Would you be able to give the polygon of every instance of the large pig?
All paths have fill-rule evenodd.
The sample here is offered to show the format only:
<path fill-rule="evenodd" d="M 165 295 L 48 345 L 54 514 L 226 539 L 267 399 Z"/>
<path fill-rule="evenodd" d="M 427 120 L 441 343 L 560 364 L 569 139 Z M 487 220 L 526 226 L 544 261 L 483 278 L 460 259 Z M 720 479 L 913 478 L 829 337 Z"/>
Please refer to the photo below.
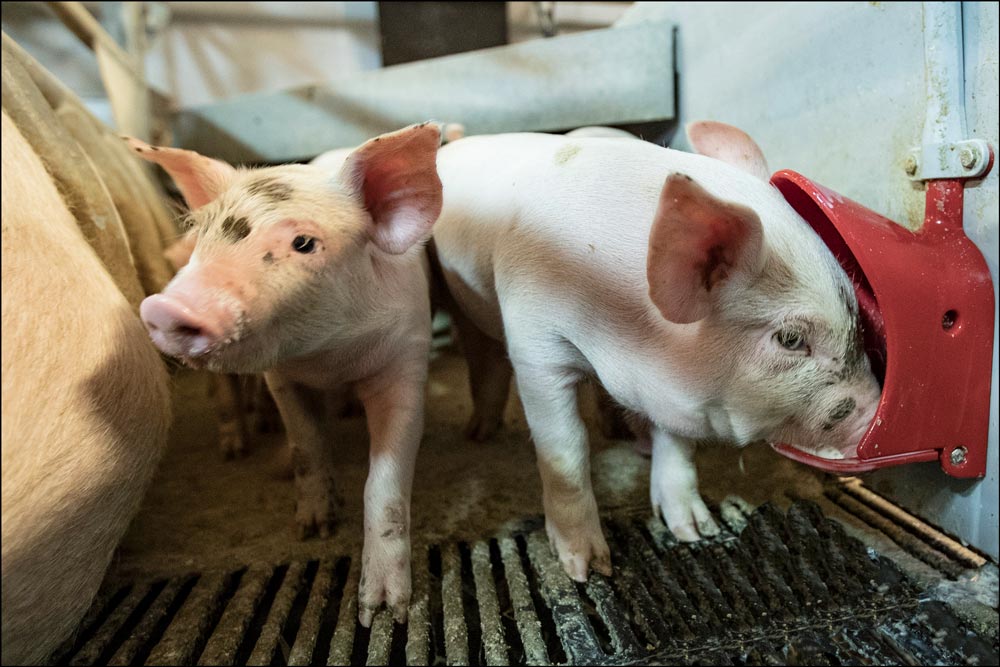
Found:
<path fill-rule="evenodd" d="M 189 205 L 198 240 L 189 261 L 162 292 L 143 301 L 140 313 L 157 347 L 191 365 L 219 372 L 264 373 L 288 432 L 297 492 L 296 520 L 303 538 L 314 532 L 326 537 L 334 513 L 333 460 L 324 438 L 322 422 L 325 397 L 346 386 L 354 391 L 365 408 L 371 438 L 370 469 L 365 491 L 365 530 L 359 611 L 360 621 L 368 627 L 378 606 L 385 601 L 398 621 L 405 619 L 410 592 L 410 493 L 415 459 L 423 427 L 424 394 L 431 332 L 427 272 L 422 245 L 441 209 L 441 185 L 434 166 L 441 133 L 436 125 L 423 124 L 374 138 L 349 154 L 337 174 L 307 164 L 242 170 L 190 151 L 153 147 L 131 139 L 134 151 L 168 170 Z"/>
<path fill-rule="evenodd" d="M 460 310 L 457 321 L 469 361 L 475 407 L 473 425 L 494 428 L 499 422 L 512 364 L 539 461 L 548 534 L 568 575 L 584 581 L 590 569 L 610 574 L 610 559 L 591 486 L 587 435 L 576 404 L 575 386 L 584 376 L 595 375 L 615 401 L 648 422 L 653 444 L 650 494 L 653 507 L 680 540 L 693 541 L 718 530 L 698 491 L 693 455 L 698 440 L 720 440 L 742 445 L 758 440 L 787 441 L 835 455 L 856 445 L 874 413 L 880 392 L 861 344 L 853 286 L 828 249 L 767 181 L 768 169 L 759 147 L 739 129 L 704 121 L 688 127 L 691 144 L 701 155 L 674 151 L 638 141 L 521 134 L 465 138 L 441 150 L 437 165 L 446 192 L 441 216 L 435 227 L 435 247 L 447 285 Z"/>
<path fill-rule="evenodd" d="M 120 540 L 136 512 L 164 448 L 170 421 L 170 399 L 166 369 L 125 295 L 89 243 L 40 158 L 4 110 L 2 117 L 2 330 L 2 504 L 2 665 L 39 664 L 72 632 L 92 602 Z"/>

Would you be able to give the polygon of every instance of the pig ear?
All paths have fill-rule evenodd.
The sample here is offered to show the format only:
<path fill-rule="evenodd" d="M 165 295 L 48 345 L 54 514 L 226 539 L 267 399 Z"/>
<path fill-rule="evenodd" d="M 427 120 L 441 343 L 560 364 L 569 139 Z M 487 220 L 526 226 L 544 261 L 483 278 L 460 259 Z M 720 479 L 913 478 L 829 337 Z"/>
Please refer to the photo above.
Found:
<path fill-rule="evenodd" d="M 362 203 L 372 219 L 373 226 L 369 233 L 373 242 L 384 251 L 393 254 L 401 254 L 426 235 L 440 214 L 442 203 L 442 186 L 436 170 L 436 156 L 440 141 L 440 130 L 435 124 L 425 123 L 374 138 L 356 149 L 346 160 L 341 171 L 341 179 Z"/>
<path fill-rule="evenodd" d="M 763 233 L 759 217 L 749 208 L 717 199 L 686 175 L 672 174 L 667 179 L 661 193 L 659 205 L 650 234 L 647 262 L 647 276 L 650 298 L 667 320 L 682 324 L 697 321 L 709 315 L 715 306 L 719 292 L 742 272 L 744 277 L 754 272 L 760 252 Z"/>
<path fill-rule="evenodd" d="M 190 209 L 194 210 L 214 200 L 228 185 L 235 172 L 234 168 L 226 163 L 203 156 L 193 151 L 173 148 L 152 146 L 135 138 L 123 137 L 134 152 L 145 160 L 159 164 L 170 175 L 181 192 Z"/>
<path fill-rule="evenodd" d="M 712 121 L 698 121 L 687 124 L 686 131 L 690 145 L 697 153 L 729 163 L 766 181 L 770 178 L 770 172 L 762 151 L 749 135 L 737 128 L 723 123 Z"/>

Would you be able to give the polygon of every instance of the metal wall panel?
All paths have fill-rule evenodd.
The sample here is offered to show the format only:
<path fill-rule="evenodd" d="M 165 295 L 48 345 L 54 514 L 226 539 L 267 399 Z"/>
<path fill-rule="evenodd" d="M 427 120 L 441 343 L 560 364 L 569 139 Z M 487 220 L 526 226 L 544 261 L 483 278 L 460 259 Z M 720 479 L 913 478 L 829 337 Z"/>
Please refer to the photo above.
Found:
<path fill-rule="evenodd" d="M 357 145 L 372 136 L 429 119 L 464 124 L 468 134 L 569 129 L 584 125 L 665 120 L 674 117 L 672 24 L 657 22 L 621 29 L 598 30 L 388 67 L 319 86 L 299 88 L 275 94 L 243 96 L 230 101 L 181 111 L 175 122 L 175 144 L 234 162 L 281 162 L 309 158 L 330 149 Z"/>

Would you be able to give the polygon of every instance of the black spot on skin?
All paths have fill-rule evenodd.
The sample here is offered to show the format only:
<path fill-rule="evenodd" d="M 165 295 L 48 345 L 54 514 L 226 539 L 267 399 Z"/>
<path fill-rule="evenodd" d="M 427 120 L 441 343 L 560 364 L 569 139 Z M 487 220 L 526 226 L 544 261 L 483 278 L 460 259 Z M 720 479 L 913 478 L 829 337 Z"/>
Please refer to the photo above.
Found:
<path fill-rule="evenodd" d="M 849 322 L 845 343 L 844 365 L 840 374 L 842 378 L 861 371 L 864 365 L 865 352 L 863 347 L 862 332 L 860 328 L 858 307 L 853 294 L 846 284 L 838 284 L 838 296 L 848 314 Z M 834 359 L 835 363 L 840 359 Z"/>
<path fill-rule="evenodd" d="M 852 398 L 848 397 L 840 401 L 828 415 L 828 424 L 823 427 L 827 431 L 827 425 L 831 428 L 838 422 L 844 419 L 853 412 L 856 407 L 856 401 Z"/>
<path fill-rule="evenodd" d="M 245 238 L 249 235 L 251 230 L 248 220 L 244 217 L 236 218 L 232 216 L 227 216 L 224 220 L 221 226 L 221 232 L 224 238 L 234 243 L 238 242 Z"/>
<path fill-rule="evenodd" d="M 251 195 L 263 197 L 273 203 L 291 200 L 293 192 L 293 188 L 289 185 L 273 178 L 263 177 L 250 182 L 247 187 L 247 193 Z"/>
<path fill-rule="evenodd" d="M 854 296 L 845 284 L 838 284 L 838 295 L 844 306 L 848 311 L 852 318 L 857 318 L 858 314 L 856 299 L 852 298 Z"/>
<path fill-rule="evenodd" d="M 154 151 L 158 151 L 160 150 L 159 147 L 155 146 L 150 146 L 150 150 Z"/>
<path fill-rule="evenodd" d="M 271 252 L 267 252 L 263 257 L 263 261 L 268 264 L 270 264 L 274 262 L 274 257 L 272 253 Z"/>

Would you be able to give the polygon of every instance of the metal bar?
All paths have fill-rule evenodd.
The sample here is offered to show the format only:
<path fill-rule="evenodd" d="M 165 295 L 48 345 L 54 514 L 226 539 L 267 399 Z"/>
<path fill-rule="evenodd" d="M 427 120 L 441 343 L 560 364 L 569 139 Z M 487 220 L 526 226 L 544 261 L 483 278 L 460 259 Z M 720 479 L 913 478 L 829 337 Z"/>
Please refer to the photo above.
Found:
<path fill-rule="evenodd" d="M 320 628 L 323 613 L 332 589 L 335 563 L 331 560 L 321 560 L 305 609 L 303 612 L 299 628 L 288 658 L 288 665 L 309 665 L 312 658 Z"/>
<path fill-rule="evenodd" d="M 239 587 L 227 605 L 201 655 L 198 660 L 198 665 L 212 665 L 233 664 L 237 653 L 254 617 L 254 612 L 264 595 L 273 570 L 271 567 L 254 566 L 244 573 Z"/>
<path fill-rule="evenodd" d="M 989 562 L 985 558 L 886 499 L 870 490 L 858 478 L 844 482 L 840 487 L 843 491 L 887 517 L 926 543 L 969 568 L 978 568 Z"/>
<path fill-rule="evenodd" d="M 47 4 L 68 29 L 92 50 L 96 51 L 99 45 L 103 47 L 124 66 L 132 70 L 137 78 L 141 78 L 132 68 L 131 58 L 107 32 L 81 2 L 48 2 Z"/>
<path fill-rule="evenodd" d="M 586 593 L 594 603 L 597 612 L 604 624 L 613 644 L 616 657 L 631 660 L 635 658 L 640 652 L 639 642 L 629 626 L 628 618 L 624 608 L 617 600 L 611 587 L 606 578 L 598 574 L 591 574 L 586 585 Z"/>
<path fill-rule="evenodd" d="M 97 627 L 96 623 L 104 614 L 109 615 L 117 605 L 126 597 L 129 586 L 118 586 L 110 588 L 105 588 L 106 582 L 96 595 L 90 607 L 74 631 L 50 656 L 47 663 L 54 665 L 68 664 L 69 659 L 74 655 L 74 649 L 82 645 L 80 640 L 90 632 L 96 631 Z"/>
<path fill-rule="evenodd" d="M 482 630 L 482 641 L 487 665 L 509 665 L 508 660 L 498 600 L 493 577 L 489 546 L 488 542 L 480 541 L 475 543 L 472 549 L 471 559 Z"/>
<path fill-rule="evenodd" d="M 160 641 L 147 658 L 146 665 L 191 665 L 199 657 L 194 655 L 198 643 L 202 641 L 211 629 L 208 625 L 219 604 L 229 576 L 224 573 L 214 573 L 200 578 L 169 625 Z"/>
<path fill-rule="evenodd" d="M 671 119 L 676 115 L 673 84 L 673 23 L 654 22 L 623 28 L 600 30 L 454 55 L 385 68 L 329 83 L 273 93 L 243 96 L 215 104 L 184 110 L 175 118 L 175 144 L 233 162 L 282 162 L 310 158 L 326 150 L 357 145 L 376 135 L 427 119 L 463 123 L 469 135 L 519 131 L 553 131 L 588 125 L 633 123 Z"/>
<path fill-rule="evenodd" d="M 171 579 L 157 596 L 138 624 L 132 631 L 129 637 L 115 652 L 107 664 L 114 666 L 134 664 L 141 650 L 152 640 L 157 627 L 166 616 L 169 608 L 186 582 L 182 579 Z"/>
<path fill-rule="evenodd" d="M 283 641 L 282 632 L 287 618 L 301 587 L 304 583 L 305 563 L 299 562 L 293 562 L 289 566 L 266 619 L 255 647 L 248 660 L 248 665 L 269 665 L 277 649 L 279 641 Z"/>
<path fill-rule="evenodd" d="M 360 571 L 362 566 L 360 553 L 356 552 L 351 559 L 351 566 L 343 593 L 340 610 L 335 631 L 332 638 L 327 664 L 329 666 L 350 665 L 352 651 L 358 625 L 358 610 L 357 606 L 358 586 Z"/>
<path fill-rule="evenodd" d="M 527 545 L 528 555 L 532 565 L 538 574 L 541 592 L 552 614 L 556 629 L 563 645 L 573 664 L 591 664 L 599 659 L 602 663 L 606 658 L 588 622 L 581 606 L 578 593 L 573 583 L 565 573 L 561 564 L 554 556 L 543 531 L 536 531 L 527 536 Z"/>
<path fill-rule="evenodd" d="M 103 84 L 111 104 L 118 131 L 150 141 L 150 91 L 141 69 L 137 69 L 137 59 L 124 51 L 80 2 L 48 2 L 49 6 L 67 28 L 94 52 L 97 58 Z M 128 10 L 131 15 L 135 10 Z"/>
<path fill-rule="evenodd" d="M 914 180 L 949 179 L 970 178 L 982 175 L 990 164 L 990 148 L 986 141 L 968 138 L 965 113 L 962 6 L 957 2 L 923 2 L 923 11 L 926 96 L 926 107 L 921 146 L 913 150 L 904 165 L 907 174 Z"/>
<path fill-rule="evenodd" d="M 388 665 L 394 629 L 392 613 L 388 608 L 382 607 L 375 615 L 372 622 L 368 647 L 367 666 Z"/>
<path fill-rule="evenodd" d="M 930 144 L 952 142 L 965 139 L 964 97 L 962 93 L 964 77 L 962 58 L 962 27 L 960 2 L 923 2 L 926 83 L 927 87 L 927 102 L 925 124 L 923 130 L 923 144 Z"/>
<path fill-rule="evenodd" d="M 408 634 L 405 652 L 407 665 L 418 665 L 429 664 L 430 654 L 429 636 L 430 628 L 429 603 L 428 568 L 427 546 L 421 546 L 413 550 L 412 565 L 412 580 L 413 590 L 408 615 L 408 623 L 407 628 Z"/>
<path fill-rule="evenodd" d="M 69 665 L 90 665 L 95 664 L 105 650 L 109 648 L 110 643 L 136 609 L 151 590 L 151 585 L 136 585 L 115 609 L 90 639 L 70 660 Z"/>
<path fill-rule="evenodd" d="M 662 649 L 669 646 L 673 641 L 690 639 L 695 636 L 689 624 L 695 621 L 695 610 L 677 582 L 664 568 L 660 559 L 632 526 L 623 522 L 614 526 L 619 537 L 617 542 L 622 548 L 622 555 L 632 567 L 619 568 L 614 581 L 615 586 L 631 609 L 634 621 L 642 629 L 648 643 L 655 648 Z M 655 516 L 651 521 L 660 522 Z"/>
<path fill-rule="evenodd" d="M 549 660 L 541 632 L 541 624 L 534 606 L 527 579 L 522 567 L 517 545 L 512 537 L 503 537 L 498 539 L 504 570 L 515 618 L 525 651 L 525 663 L 535 665 L 548 664 Z"/>
<path fill-rule="evenodd" d="M 468 645 L 468 637 L 462 601 L 461 559 L 457 543 L 453 543 L 441 546 L 442 564 L 442 573 L 441 590 L 444 624 L 446 659 L 448 665 L 465 665 L 469 664 Z"/>
<path fill-rule="evenodd" d="M 837 489 L 827 492 L 828 497 L 847 511 L 885 534 L 893 541 L 909 553 L 950 577 L 955 578 L 961 575 L 964 570 L 963 566 L 951 560 L 920 539 L 905 530 L 900 526 L 849 495 Z"/>

